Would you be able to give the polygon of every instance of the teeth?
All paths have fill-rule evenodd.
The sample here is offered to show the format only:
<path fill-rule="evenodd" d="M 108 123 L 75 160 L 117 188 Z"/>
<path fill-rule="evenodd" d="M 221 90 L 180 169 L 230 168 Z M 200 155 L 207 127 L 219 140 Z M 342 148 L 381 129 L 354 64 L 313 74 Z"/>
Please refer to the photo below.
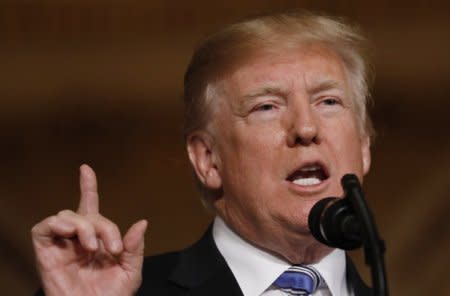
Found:
<path fill-rule="evenodd" d="M 293 183 L 301 186 L 305 186 L 316 185 L 321 183 L 321 180 L 315 177 L 312 177 L 308 178 L 300 178 L 293 181 Z"/>
<path fill-rule="evenodd" d="M 315 165 L 311 166 L 305 167 L 300 170 L 302 172 L 308 172 L 322 169 L 319 167 L 321 166 Z"/>

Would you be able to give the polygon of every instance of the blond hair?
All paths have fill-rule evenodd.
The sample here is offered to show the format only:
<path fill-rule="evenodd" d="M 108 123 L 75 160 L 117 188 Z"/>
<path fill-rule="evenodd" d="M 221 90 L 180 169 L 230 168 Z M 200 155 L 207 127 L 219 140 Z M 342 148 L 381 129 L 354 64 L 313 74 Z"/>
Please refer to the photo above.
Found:
<path fill-rule="evenodd" d="M 261 16 L 230 25 L 206 39 L 196 50 L 193 55 L 184 77 L 184 98 L 185 112 L 184 133 L 185 137 L 195 130 L 204 128 L 209 120 L 210 110 L 209 105 L 214 98 L 213 92 L 208 91 L 208 87 L 212 85 L 224 75 L 232 73 L 244 60 L 256 53 L 265 50 L 275 50 L 282 48 L 299 46 L 314 43 L 321 43 L 336 52 L 343 61 L 348 74 L 354 102 L 355 111 L 360 126 L 360 130 L 370 136 L 373 135 L 372 123 L 367 113 L 367 104 L 369 100 L 369 87 L 372 77 L 367 41 L 357 26 L 348 24 L 342 19 L 308 13 L 286 13 Z"/>

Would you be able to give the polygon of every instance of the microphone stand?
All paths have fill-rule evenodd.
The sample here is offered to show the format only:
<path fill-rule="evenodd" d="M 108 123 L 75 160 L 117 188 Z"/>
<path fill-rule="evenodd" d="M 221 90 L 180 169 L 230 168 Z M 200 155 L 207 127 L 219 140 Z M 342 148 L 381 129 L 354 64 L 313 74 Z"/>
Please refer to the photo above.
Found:
<path fill-rule="evenodd" d="M 365 262 L 371 269 L 372 288 L 374 292 L 374 296 L 388 296 L 388 288 L 385 269 L 384 258 L 385 246 L 383 241 L 379 236 L 374 220 L 366 202 L 358 178 L 352 174 L 347 174 L 341 179 L 341 183 L 344 190 L 344 198 L 339 199 L 335 198 L 327 198 L 320 201 L 313 207 L 309 216 L 309 225 L 313 236 L 321 242 L 330 246 L 348 250 L 364 247 Z"/>
<path fill-rule="evenodd" d="M 356 216 L 356 220 L 362 225 L 361 232 L 364 249 L 365 259 L 366 264 L 370 266 L 371 270 L 372 284 L 375 296 L 388 296 L 388 289 L 384 262 L 385 242 L 380 238 L 373 218 L 364 197 L 360 183 L 355 175 L 347 174 L 342 178 L 341 182 L 345 193 L 344 198 L 347 198 Z"/>

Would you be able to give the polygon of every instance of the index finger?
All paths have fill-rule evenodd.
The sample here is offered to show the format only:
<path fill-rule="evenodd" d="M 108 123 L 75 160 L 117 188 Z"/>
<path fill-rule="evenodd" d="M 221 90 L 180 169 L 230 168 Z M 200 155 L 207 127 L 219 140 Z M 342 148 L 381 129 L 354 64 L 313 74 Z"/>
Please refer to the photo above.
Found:
<path fill-rule="evenodd" d="M 85 164 L 80 167 L 80 200 L 78 210 L 77 212 L 82 215 L 91 214 L 95 214 L 99 212 L 99 199 L 97 189 L 97 184 L 96 175 L 92 168 Z"/>

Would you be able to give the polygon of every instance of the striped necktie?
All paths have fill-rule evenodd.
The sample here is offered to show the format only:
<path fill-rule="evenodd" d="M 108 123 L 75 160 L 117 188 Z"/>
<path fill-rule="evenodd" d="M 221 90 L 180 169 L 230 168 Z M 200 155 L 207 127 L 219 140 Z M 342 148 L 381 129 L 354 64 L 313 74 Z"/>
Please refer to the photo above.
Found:
<path fill-rule="evenodd" d="M 275 280 L 274 285 L 278 287 L 281 291 L 285 292 L 289 295 L 311 295 L 318 287 L 320 283 L 321 278 L 318 272 L 314 269 L 310 267 L 299 265 L 293 265 Z"/>

